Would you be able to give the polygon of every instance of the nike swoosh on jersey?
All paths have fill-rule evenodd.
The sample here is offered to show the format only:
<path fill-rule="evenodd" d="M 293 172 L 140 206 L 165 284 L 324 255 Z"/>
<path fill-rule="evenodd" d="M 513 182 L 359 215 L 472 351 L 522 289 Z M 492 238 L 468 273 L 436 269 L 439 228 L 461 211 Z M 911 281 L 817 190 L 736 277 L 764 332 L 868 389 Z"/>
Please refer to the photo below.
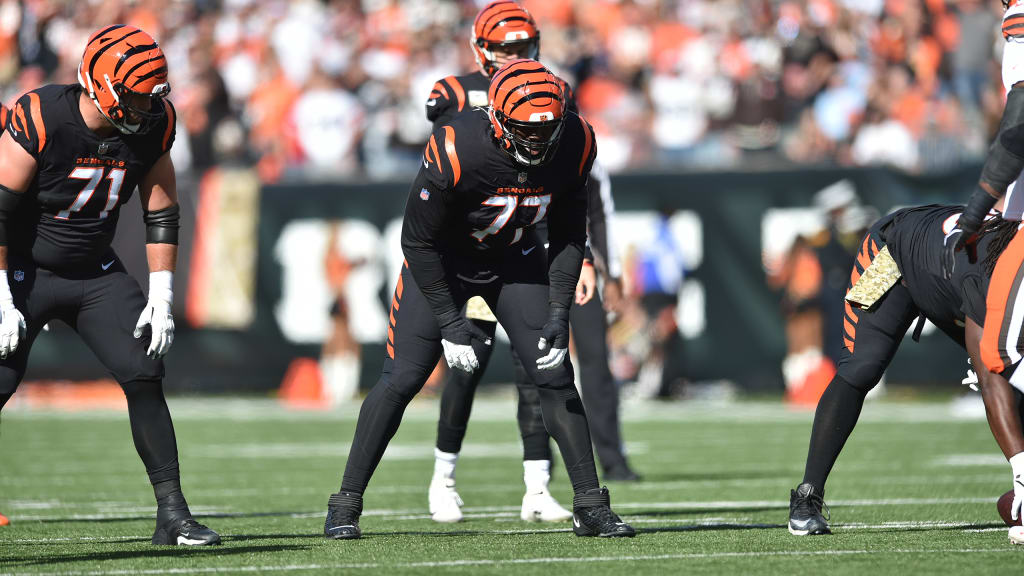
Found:
<path fill-rule="evenodd" d="M 109 261 L 111 262 L 105 264 L 101 264 L 101 267 L 104 271 L 108 269 L 113 265 L 115 261 Z"/>
<path fill-rule="evenodd" d="M 536 244 L 528 249 L 522 249 L 522 255 L 526 256 L 527 255 L 531 253 L 536 247 Z"/>

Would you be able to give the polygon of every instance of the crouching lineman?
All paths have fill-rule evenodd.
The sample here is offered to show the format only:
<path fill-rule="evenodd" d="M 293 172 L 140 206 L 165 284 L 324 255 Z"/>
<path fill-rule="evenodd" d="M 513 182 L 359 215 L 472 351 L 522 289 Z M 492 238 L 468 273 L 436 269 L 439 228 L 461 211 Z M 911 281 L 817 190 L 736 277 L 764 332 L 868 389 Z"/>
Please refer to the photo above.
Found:
<path fill-rule="evenodd" d="M 867 393 L 877 384 L 896 352 L 906 332 L 917 318 L 916 340 L 924 318 L 929 320 L 970 353 L 974 367 L 979 367 L 978 346 L 985 321 L 985 286 L 996 260 L 1016 231 L 1017 223 L 989 216 L 977 246 L 985 255 L 984 262 L 971 262 L 965 253 L 958 253 L 953 277 L 944 277 L 942 240 L 962 217 L 963 206 L 924 206 L 900 210 L 877 221 L 865 237 L 854 265 L 846 297 L 843 339 L 844 343 L 836 373 L 819 401 L 814 418 L 803 481 L 791 494 L 788 530 L 795 535 L 830 534 L 830 529 L 822 511 L 826 480 L 846 441 L 855 427 Z M 1017 420 L 1016 403 L 991 403 L 986 390 L 986 408 L 991 413 L 1010 414 Z M 1007 424 L 992 424 L 996 437 L 1012 435 Z M 979 374 L 983 386 L 987 386 L 987 375 Z M 1023 443 L 1018 419 L 1016 436 Z"/>
<path fill-rule="evenodd" d="M 162 390 L 163 358 L 173 341 L 172 279 L 177 253 L 178 211 L 174 171 L 169 152 L 175 137 L 175 112 L 165 97 L 169 92 L 166 58 L 152 36 L 128 25 L 111 25 L 90 36 L 78 71 L 79 85 L 49 85 L 24 94 L 13 107 L 0 141 L 0 409 L 12 397 L 24 374 L 32 342 L 46 323 L 59 319 L 75 329 L 125 391 L 134 443 L 151 480 L 157 501 L 157 522 L 152 544 L 207 545 L 220 543 L 220 536 L 193 519 L 181 490 L 175 433 Z M 144 211 L 150 277 L 148 300 L 111 248 L 121 205 L 127 202 L 137 186 Z"/>
<path fill-rule="evenodd" d="M 436 130 L 462 114 L 480 114 L 478 108 L 486 106 L 490 78 L 506 63 L 519 58 L 540 59 L 540 31 L 530 12 L 513 0 L 496 0 L 483 7 L 475 17 L 470 42 L 479 70 L 459 76 L 449 76 L 436 82 L 425 105 L 426 115 Z M 623 452 L 618 413 L 618 393 L 608 365 L 606 316 L 596 292 L 595 257 L 589 250 L 585 258 L 575 304 L 570 309 L 570 323 L 576 343 L 582 394 L 597 457 L 604 469 L 604 480 L 637 480 Z M 470 373 L 459 370 L 449 371 L 443 388 L 437 434 L 434 470 L 428 492 L 429 511 L 436 522 L 461 521 L 463 501 L 456 489 L 456 469 L 477 387 L 488 365 L 494 347 L 485 347 L 478 355 L 479 368 Z M 538 390 L 513 354 L 518 402 L 517 419 L 523 447 L 523 477 L 526 488 L 519 517 L 526 521 L 563 521 L 571 519 L 572 513 L 564 509 L 549 491 L 551 452 L 549 437 L 543 425 Z M 605 290 L 610 293 L 618 289 L 619 264 L 610 243 L 610 214 L 613 209 L 610 178 L 595 164 L 588 179 L 588 232 L 597 263 L 606 277 Z M 493 339 L 498 322 L 484 301 L 476 296 L 467 303 L 466 314 L 469 320 Z M 570 116 L 578 111 L 570 86 L 559 78 Z M 536 229 L 542 241 L 547 237 L 546 222 L 541 220 Z"/>
<path fill-rule="evenodd" d="M 608 491 L 598 485 L 586 415 L 573 381 L 573 369 L 567 357 L 569 334 L 568 315 L 581 267 L 586 236 L 586 181 L 597 150 L 593 130 L 580 116 L 566 115 L 564 94 L 556 77 L 534 60 L 514 60 L 497 72 L 489 85 L 487 111 L 462 115 L 433 131 L 424 152 L 423 165 L 413 183 L 407 203 L 401 242 L 406 259 L 393 298 L 384 366 L 381 377 L 362 404 L 340 491 L 330 496 L 324 534 L 333 539 L 359 539 L 363 493 L 403 415 L 404 409 L 423 385 L 442 353 L 450 367 L 469 372 L 479 368 L 478 353 L 491 344 L 491 339 L 461 314 L 462 305 L 472 296 L 482 296 L 505 329 L 539 393 L 545 426 L 560 448 L 574 491 L 573 529 L 578 536 L 632 537 L 636 532 L 611 510 Z M 533 227 L 548 217 L 550 248 L 541 245 Z"/>

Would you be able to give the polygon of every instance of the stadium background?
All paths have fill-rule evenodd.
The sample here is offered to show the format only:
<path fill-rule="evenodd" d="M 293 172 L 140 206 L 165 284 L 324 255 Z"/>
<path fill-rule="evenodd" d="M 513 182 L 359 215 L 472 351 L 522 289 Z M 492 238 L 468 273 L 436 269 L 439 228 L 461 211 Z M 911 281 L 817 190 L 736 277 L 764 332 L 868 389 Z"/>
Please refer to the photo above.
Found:
<path fill-rule="evenodd" d="M 686 270 L 677 314 L 688 381 L 729 380 L 745 389 L 781 393 L 787 342 L 781 288 L 770 284 L 797 233 L 815 239 L 829 223 L 814 194 L 845 178 L 864 205 L 885 212 L 898 205 L 966 199 L 1002 108 L 997 2 L 926 0 L 678 0 L 526 0 L 542 30 L 542 60 L 574 84 L 581 110 L 597 129 L 600 161 L 611 172 L 619 215 L 615 228 L 632 296 L 628 310 L 639 313 L 643 259 L 661 248 L 652 237 L 661 213 L 669 214 L 679 265 Z M 428 129 L 422 106 L 435 79 L 474 69 L 467 32 L 478 3 L 433 0 L 44 2 L 0 1 L 0 95 L 7 104 L 23 92 L 46 82 L 72 83 L 87 34 L 105 23 L 122 20 L 151 31 L 167 53 L 179 125 L 174 155 L 184 213 L 183 246 L 176 278 L 177 339 L 168 360 L 168 388 L 180 391 L 238 392 L 276 389 L 296 358 L 318 359 L 326 341 L 354 358 L 362 387 L 376 380 L 388 300 L 398 264 L 397 225 Z M 904 347 L 888 376 L 893 383 L 953 385 L 961 378 L 964 356 L 940 335 L 926 333 L 921 345 Z M 56 326 L 35 343 L 30 379 L 102 379 L 104 371 L 66 327 Z M 646 320 L 627 314 L 613 334 L 617 377 L 643 380 Z M 122 213 L 117 249 L 144 282 L 142 222 L 134 202 Z M 511 380 L 504 347 L 486 381 Z M 340 301 L 349 314 L 341 335 L 330 308 Z"/>

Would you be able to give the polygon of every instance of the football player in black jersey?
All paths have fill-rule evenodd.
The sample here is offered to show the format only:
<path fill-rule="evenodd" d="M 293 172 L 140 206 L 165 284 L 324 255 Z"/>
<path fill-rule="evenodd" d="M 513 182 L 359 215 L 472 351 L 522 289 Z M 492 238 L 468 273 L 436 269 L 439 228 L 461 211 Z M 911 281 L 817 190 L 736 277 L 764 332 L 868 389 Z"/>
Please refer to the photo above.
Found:
<path fill-rule="evenodd" d="M 79 85 L 48 85 L 19 97 L 0 140 L 0 408 L 12 397 L 24 374 L 32 342 L 46 323 L 59 319 L 75 329 L 125 391 L 134 442 L 154 488 L 158 509 L 153 544 L 206 545 L 220 543 L 219 535 L 193 520 L 181 491 L 175 433 L 162 390 L 163 358 L 172 343 L 174 328 L 171 307 L 179 216 L 174 171 L 169 152 L 175 137 L 175 111 L 168 100 L 167 61 L 152 36 L 133 26 L 113 25 L 91 35 L 78 70 Z M 144 211 L 150 274 L 148 299 L 111 249 L 120 207 L 127 202 L 137 186 Z"/>
<path fill-rule="evenodd" d="M 971 263 L 964 252 L 958 253 L 954 277 L 946 279 L 943 272 L 943 238 L 956 226 L 964 206 L 929 206 L 902 209 L 876 221 L 864 239 L 852 270 L 845 306 L 843 346 L 837 372 L 817 404 L 803 481 L 791 494 L 789 530 L 794 535 L 829 534 L 830 530 L 822 511 L 825 480 L 857 422 L 867 393 L 878 383 L 911 325 L 918 320 L 915 340 L 920 334 L 921 323 L 926 318 L 968 351 L 978 373 L 994 436 L 1023 442 L 1016 398 L 996 398 L 999 383 L 992 383 L 980 360 L 979 344 L 986 313 L 985 294 L 993 266 L 1020 223 L 990 217 L 976 246 L 985 260 Z M 1009 393 L 1009 384 L 1001 388 Z"/>
<path fill-rule="evenodd" d="M 574 492 L 574 532 L 581 536 L 633 536 L 635 531 L 611 510 L 608 491 L 598 485 L 587 421 L 568 359 L 569 311 L 580 272 L 586 238 L 586 181 L 597 149 L 592 129 L 580 116 L 567 115 L 561 85 L 547 69 L 533 60 L 513 60 L 496 73 L 489 86 L 487 111 L 461 115 L 433 132 L 424 151 L 423 165 L 413 183 L 406 207 L 401 246 L 407 259 L 396 286 L 391 312 L 383 372 L 361 408 L 340 491 L 330 496 L 324 532 L 331 539 L 360 538 L 359 519 L 368 482 L 400 423 L 405 407 L 422 387 L 442 353 L 451 367 L 471 372 L 479 367 L 478 355 L 492 340 L 460 313 L 470 296 L 482 296 L 508 334 L 540 396 L 544 425 L 559 446 Z M 535 234 L 538 222 L 549 221 L 549 248 Z"/>
<path fill-rule="evenodd" d="M 590 236 L 574 307 L 569 310 L 579 358 L 583 398 L 591 426 L 592 439 L 606 479 L 633 480 L 638 478 L 629 466 L 622 447 L 618 414 L 618 393 L 608 365 L 605 312 L 596 289 L 596 263 L 605 279 L 605 291 L 620 294 L 618 263 L 611 244 L 608 217 L 613 208 L 610 182 L 606 172 L 595 167 L 588 180 L 588 232 Z M 491 77 L 504 63 L 520 57 L 538 59 L 540 34 L 534 19 L 527 10 L 512 0 L 497 0 L 486 5 L 475 17 L 470 42 L 479 70 L 469 74 L 446 77 L 436 82 L 426 104 L 426 115 L 437 129 L 462 114 L 474 114 L 475 110 L 487 106 L 487 92 Z M 429 510 L 435 522 L 461 521 L 463 501 L 456 490 L 455 471 L 477 387 L 488 364 L 493 348 L 487 348 L 477 357 L 481 367 L 471 373 L 449 370 L 442 394 L 433 474 L 428 493 Z M 551 454 L 549 437 L 544 428 L 536 389 L 513 352 L 519 401 L 517 415 L 523 446 L 524 481 L 526 485 L 520 516 L 525 521 L 561 521 L 572 517 L 549 493 Z M 496 318 L 478 296 L 467 303 L 466 316 L 492 338 L 496 332 Z M 578 112 L 570 86 L 560 80 L 570 113 Z M 546 231 L 543 221 L 537 228 L 543 241 Z"/>

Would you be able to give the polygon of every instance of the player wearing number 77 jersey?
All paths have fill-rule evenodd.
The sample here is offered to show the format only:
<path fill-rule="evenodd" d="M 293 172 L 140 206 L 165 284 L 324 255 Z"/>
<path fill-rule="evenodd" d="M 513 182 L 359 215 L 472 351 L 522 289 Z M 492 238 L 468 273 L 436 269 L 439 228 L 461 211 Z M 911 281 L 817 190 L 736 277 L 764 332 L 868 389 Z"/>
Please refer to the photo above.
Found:
<path fill-rule="evenodd" d="M 634 536 L 634 530 L 611 511 L 608 491 L 599 487 L 586 417 L 567 354 L 569 335 L 569 311 L 580 272 L 586 238 L 587 196 L 586 184 L 596 151 L 593 128 L 579 116 L 567 113 L 561 83 L 542 65 L 532 60 L 514 60 L 500 69 L 490 80 L 487 109 L 461 115 L 432 132 L 406 205 L 401 244 L 406 258 L 393 300 L 382 376 L 362 404 L 340 491 L 330 497 L 324 535 L 336 539 L 358 538 L 364 491 L 389 442 L 399 426 L 405 407 L 421 388 L 443 353 L 449 365 L 469 372 L 480 367 L 477 355 L 491 340 L 460 313 L 469 297 L 481 296 L 502 324 L 539 394 L 544 425 L 559 447 L 574 490 L 574 532 L 581 536 Z M 549 249 L 540 241 L 534 227 L 546 218 L 549 224 Z"/>
<path fill-rule="evenodd" d="M 58 319 L 75 329 L 125 391 L 135 446 L 145 465 L 157 500 L 157 523 L 152 544 L 206 545 L 220 543 L 219 535 L 193 520 L 181 491 L 174 429 L 162 390 L 164 367 L 161 359 L 172 343 L 174 327 L 171 314 L 172 278 L 177 252 L 178 211 L 174 170 L 169 153 L 175 137 L 175 112 L 166 97 L 170 90 L 165 57 L 154 39 L 141 29 L 113 24 L 90 36 L 78 71 L 79 85 L 49 85 L 23 94 L 12 108 L 0 140 L 0 409 L 11 398 L 23 377 L 32 342 L 45 324 Z M 111 248 L 120 206 L 127 202 L 137 186 L 144 213 L 150 275 L 148 300 Z"/>

